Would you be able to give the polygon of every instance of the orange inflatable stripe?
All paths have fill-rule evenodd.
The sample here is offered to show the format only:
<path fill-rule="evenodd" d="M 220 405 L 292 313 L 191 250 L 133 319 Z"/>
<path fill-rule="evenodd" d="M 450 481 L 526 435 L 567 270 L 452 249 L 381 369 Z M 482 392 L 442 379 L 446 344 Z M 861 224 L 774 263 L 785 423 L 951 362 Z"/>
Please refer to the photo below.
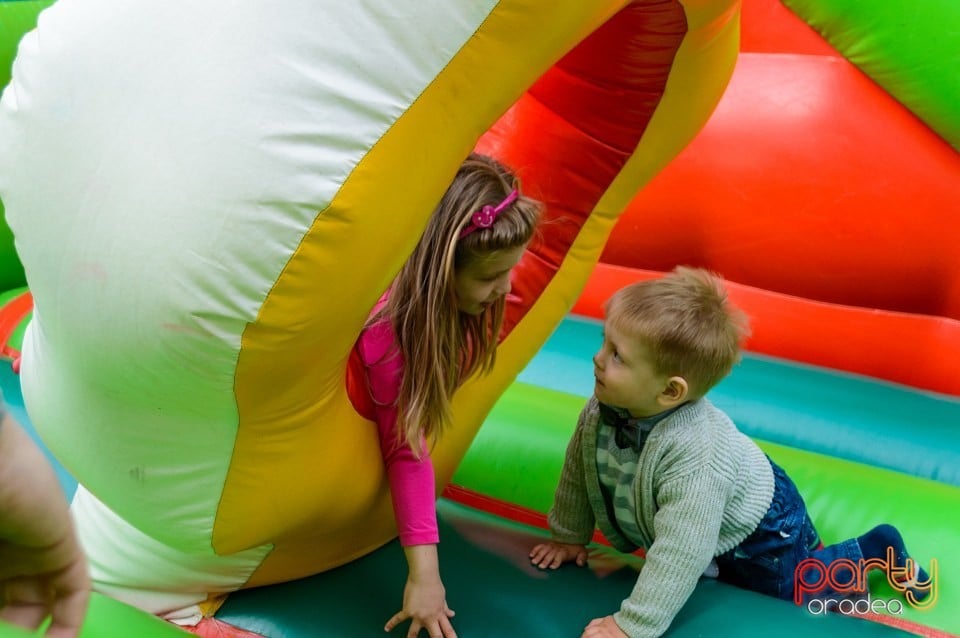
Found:
<path fill-rule="evenodd" d="M 24 292 L 13 299 L 0 309 L 0 355 L 15 360 L 21 353 L 10 345 L 9 341 L 13 333 L 23 320 L 33 309 L 33 296 L 28 292 Z"/>
<path fill-rule="evenodd" d="M 745 347 L 753 352 L 872 377 L 954 396 L 960 396 L 960 359 L 955 355 L 960 349 L 960 321 L 948 318 L 917 315 L 824 303 L 760 289 L 728 281 L 729 297 L 751 317 L 752 334 Z M 572 312 L 585 316 L 601 318 L 603 304 L 615 290 L 630 283 L 660 276 L 661 272 L 598 264 Z"/>
<path fill-rule="evenodd" d="M 442 493 L 443 497 L 471 508 L 491 514 L 495 516 L 540 529 L 548 530 L 549 526 L 546 514 L 527 507 L 515 504 L 450 482 L 444 489 Z M 595 530 L 591 542 L 608 546 L 612 546 L 600 530 Z M 644 550 L 637 550 L 636 555 L 643 556 Z"/>
<path fill-rule="evenodd" d="M 905 619 L 901 617 L 884 615 L 876 613 L 870 613 L 862 615 L 854 616 L 863 620 L 875 622 L 901 630 L 923 638 L 957 638 L 956 634 L 929 627 L 916 622 Z"/>
<path fill-rule="evenodd" d="M 535 240 L 514 273 L 515 294 L 521 299 L 537 299 L 556 273 L 598 201 L 633 153 L 662 97 L 676 53 L 688 31 L 684 11 L 680 2 L 667 2 L 658 7 L 635 4 L 620 11 L 548 70 L 541 78 L 478 142 L 477 151 L 497 157 L 517 169 L 526 193 L 545 202 L 544 227 L 551 236 L 550 245 Z M 502 335 L 508 334 L 529 309 L 528 305 L 508 304 Z M 619 113 L 617 118 L 597 117 L 596 113 Z M 518 130 L 531 131 L 521 136 L 514 133 Z M 536 167 L 536 172 L 523 170 L 527 167 Z"/>

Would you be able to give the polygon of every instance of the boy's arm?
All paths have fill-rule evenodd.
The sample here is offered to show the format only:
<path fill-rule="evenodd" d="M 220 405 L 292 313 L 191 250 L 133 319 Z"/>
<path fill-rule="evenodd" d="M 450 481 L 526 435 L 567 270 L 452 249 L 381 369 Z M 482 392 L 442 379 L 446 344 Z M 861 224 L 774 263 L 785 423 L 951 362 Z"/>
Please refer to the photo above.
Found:
<path fill-rule="evenodd" d="M 659 508 L 654 518 L 655 540 L 646 553 L 646 558 L 630 597 L 623 602 L 614 619 L 625 633 L 635 638 L 656 638 L 666 631 L 693 591 L 700 577 L 711 561 L 715 552 L 723 513 L 724 496 L 715 476 L 701 476 L 694 480 L 683 478 L 664 485 L 657 494 Z"/>
<path fill-rule="evenodd" d="M 548 521 L 553 539 L 558 542 L 576 545 L 586 545 L 592 537 L 595 524 L 595 518 L 587 494 L 583 461 L 582 443 L 584 428 L 589 408 L 584 408 L 579 417 L 577 427 L 566 450 L 566 455 L 555 495 L 554 503 L 548 515 Z"/>

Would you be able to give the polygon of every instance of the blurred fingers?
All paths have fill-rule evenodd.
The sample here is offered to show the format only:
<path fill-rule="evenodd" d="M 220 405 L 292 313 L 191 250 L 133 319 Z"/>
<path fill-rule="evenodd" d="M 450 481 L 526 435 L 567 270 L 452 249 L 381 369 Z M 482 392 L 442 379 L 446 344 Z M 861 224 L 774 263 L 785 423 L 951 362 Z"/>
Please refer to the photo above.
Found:
<path fill-rule="evenodd" d="M 11 579 L 3 585 L 0 591 L 0 618 L 13 624 L 29 629 L 36 629 L 46 617 L 51 606 L 51 595 L 45 584 L 36 579 L 29 578 Z"/>
<path fill-rule="evenodd" d="M 384 628 L 386 632 L 390 631 L 400 623 L 410 617 L 406 612 L 401 610 L 392 616 L 387 622 Z"/>
<path fill-rule="evenodd" d="M 457 638 L 457 635 L 451 623 L 447 617 L 442 617 L 439 623 L 442 633 L 438 635 L 442 638 Z"/>

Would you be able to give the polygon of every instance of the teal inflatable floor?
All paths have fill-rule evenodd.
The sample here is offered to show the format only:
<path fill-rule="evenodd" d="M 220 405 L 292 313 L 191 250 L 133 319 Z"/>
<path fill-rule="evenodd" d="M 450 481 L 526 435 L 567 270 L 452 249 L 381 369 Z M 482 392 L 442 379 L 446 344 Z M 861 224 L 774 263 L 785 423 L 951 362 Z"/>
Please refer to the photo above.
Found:
<path fill-rule="evenodd" d="M 669 638 L 722 635 L 730 637 L 948 635 L 960 627 L 955 609 L 960 608 L 960 489 L 958 485 L 957 401 L 864 379 L 768 359 L 749 357 L 711 396 L 795 478 L 827 543 L 863 532 L 876 522 L 893 522 L 902 528 L 913 553 L 926 563 L 939 559 L 939 603 L 927 613 L 911 609 L 904 617 L 911 632 L 855 617 L 811 614 L 807 609 L 703 579 L 667 634 Z M 527 552 L 547 532 L 516 520 L 540 522 L 550 503 L 569 435 L 591 385 L 590 356 L 599 336 L 596 323 L 568 318 L 496 405 L 454 476 L 453 483 L 492 502 L 485 512 L 445 498 L 439 501 L 442 568 L 459 638 L 484 637 L 575 638 L 590 619 L 612 613 L 632 588 L 640 560 L 596 545 L 588 568 L 567 567 L 544 573 L 527 564 Z M 398 609 L 407 568 L 396 540 L 360 560 L 311 578 L 232 594 L 217 615 L 219 619 L 270 638 L 381 636 L 384 622 Z M 83 637 L 184 635 L 177 629 L 119 603 L 96 597 Z M 0 383 L 11 412 L 30 429 L 16 376 L 2 364 Z M 72 494 L 76 482 L 55 462 L 66 494 Z M 0 626 L 0 638 L 24 635 L 12 628 Z M 889 597 L 895 594 L 881 586 L 877 595 Z M 389 635 L 405 636 L 400 627 Z"/>
<path fill-rule="evenodd" d="M 597 546 L 587 569 L 567 565 L 556 571 L 543 572 L 531 566 L 526 556 L 533 544 L 544 539 L 545 533 L 441 498 L 439 502 L 442 574 L 452 608 L 456 611 L 455 628 L 459 638 L 576 638 L 589 620 L 614 612 L 633 587 L 638 561 Z M 383 635 L 383 623 L 398 610 L 407 567 L 396 540 L 372 554 L 336 570 L 291 583 L 234 593 L 216 617 L 272 638 L 353 638 Z M 788 602 L 747 592 L 704 578 L 668 633 L 671 638 L 692 638 L 704 636 L 747 637 L 767 636 L 807 638 L 814 635 L 842 636 L 905 636 L 904 632 L 872 622 L 836 615 L 814 616 Z M 396 628 L 389 636 L 406 636 L 405 629 Z"/>

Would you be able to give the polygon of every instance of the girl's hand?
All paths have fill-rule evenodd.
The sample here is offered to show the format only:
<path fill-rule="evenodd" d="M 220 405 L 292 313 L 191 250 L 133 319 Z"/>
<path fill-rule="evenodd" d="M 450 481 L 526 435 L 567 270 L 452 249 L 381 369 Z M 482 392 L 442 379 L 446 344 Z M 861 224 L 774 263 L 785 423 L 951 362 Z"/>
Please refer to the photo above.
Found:
<path fill-rule="evenodd" d="M 574 561 L 581 567 L 585 566 L 587 561 L 587 548 L 582 545 L 559 543 L 553 541 L 537 545 L 532 549 L 529 555 L 532 563 L 542 569 L 548 568 L 556 569 L 565 562 Z"/>
<path fill-rule="evenodd" d="M 629 638 L 614 621 L 613 616 L 608 616 L 592 620 L 587 626 L 582 634 L 581 638 Z"/>
<path fill-rule="evenodd" d="M 454 612 L 446 605 L 445 590 L 440 577 L 436 544 L 403 547 L 408 564 L 409 573 L 404 592 L 402 609 L 389 619 L 384 628 L 387 633 L 403 621 L 412 620 L 406 638 L 417 638 L 422 628 L 427 631 L 430 638 L 456 638 L 456 634 L 449 619 L 454 616 Z"/>
<path fill-rule="evenodd" d="M 404 590 L 403 609 L 395 614 L 385 625 L 385 631 L 389 632 L 399 624 L 408 619 L 412 620 L 406 637 L 411 638 L 419 637 L 421 629 L 425 629 L 429 638 L 456 638 L 456 634 L 449 619 L 456 614 L 446 604 L 444 587 L 439 578 L 418 582 L 412 575 L 408 579 Z"/>

